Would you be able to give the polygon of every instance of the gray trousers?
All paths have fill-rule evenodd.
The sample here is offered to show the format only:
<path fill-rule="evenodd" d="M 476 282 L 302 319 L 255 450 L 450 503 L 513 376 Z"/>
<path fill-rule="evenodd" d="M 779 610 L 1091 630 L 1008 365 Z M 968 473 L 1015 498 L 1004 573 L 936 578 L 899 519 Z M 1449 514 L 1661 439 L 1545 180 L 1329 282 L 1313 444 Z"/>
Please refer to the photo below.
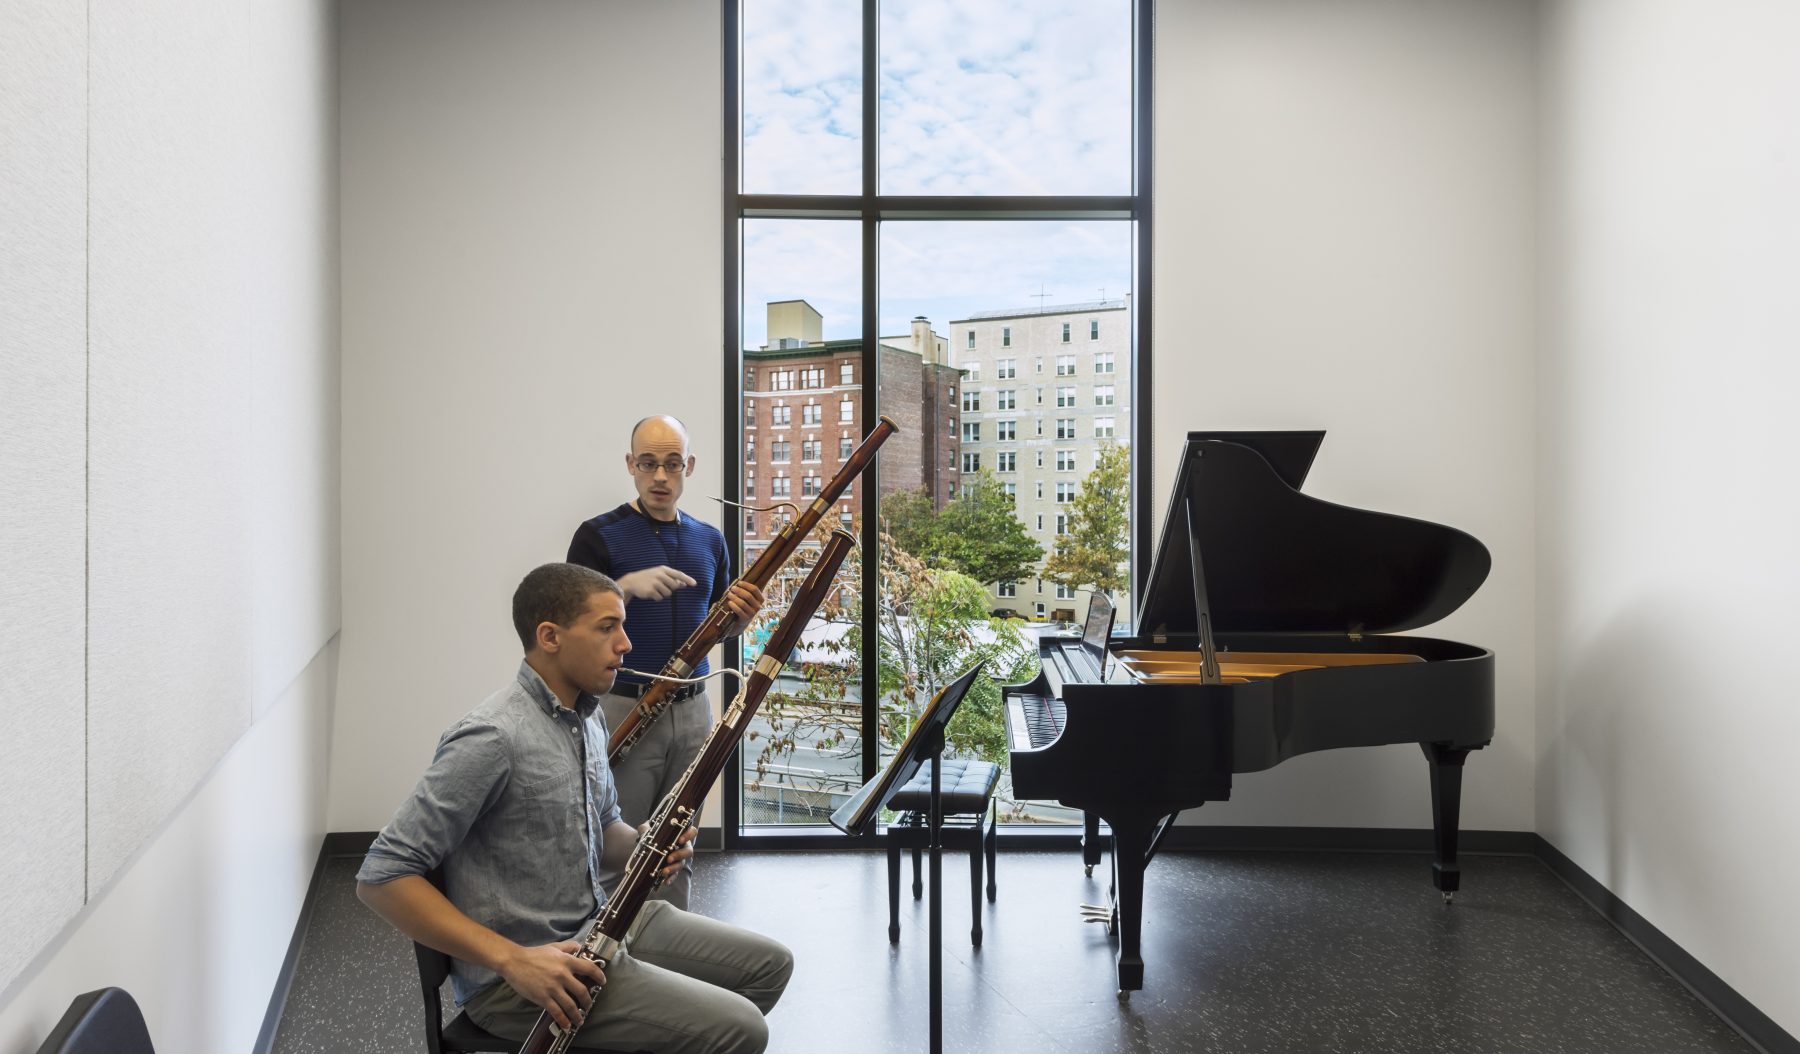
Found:
<path fill-rule="evenodd" d="M 575 1048 L 617 1051 L 652 1051 L 664 1054 L 758 1054 L 768 1045 L 768 1028 L 763 1018 L 779 999 L 792 972 L 793 958 L 787 947 L 761 935 L 653 900 L 647 902 L 629 932 L 620 952 L 606 969 L 606 983 L 577 1034 Z M 476 1024 L 500 1037 L 523 1041 L 542 1012 L 503 981 L 472 997 L 463 1008 Z"/>
<path fill-rule="evenodd" d="M 634 828 L 645 821 L 680 779 L 699 752 L 715 721 L 709 692 L 704 692 L 674 704 L 662 713 L 614 771 L 622 819 Z M 658 887 L 653 896 L 685 910 L 688 906 L 693 862 L 691 858 L 677 876 Z M 610 731 L 637 705 L 634 698 L 609 694 L 599 698 Z M 612 889 L 620 876 L 614 872 L 601 875 L 603 888 Z"/>

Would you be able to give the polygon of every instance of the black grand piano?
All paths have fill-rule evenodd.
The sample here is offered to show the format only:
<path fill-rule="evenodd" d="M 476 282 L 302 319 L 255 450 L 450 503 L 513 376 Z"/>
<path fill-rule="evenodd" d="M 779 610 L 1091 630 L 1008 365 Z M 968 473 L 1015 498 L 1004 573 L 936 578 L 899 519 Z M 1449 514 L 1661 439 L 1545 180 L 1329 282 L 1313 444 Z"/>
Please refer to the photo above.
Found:
<path fill-rule="evenodd" d="M 1180 810 L 1230 798 L 1233 773 L 1265 770 L 1296 754 L 1340 747 L 1419 743 L 1429 764 L 1435 835 L 1434 883 L 1448 902 L 1460 883 L 1456 855 L 1462 764 L 1467 754 L 1491 741 L 1495 725 L 1492 653 L 1476 645 L 1396 633 L 1435 622 L 1457 609 L 1482 583 L 1491 567 L 1487 549 L 1469 534 L 1433 523 L 1332 504 L 1298 493 L 1324 432 L 1190 432 L 1131 637 L 1114 639 L 1109 657 L 1086 662 L 1063 641 L 1044 641 L 1038 677 L 1005 690 L 1013 790 L 1019 799 L 1056 800 L 1087 813 L 1086 864 L 1099 862 L 1096 816 L 1112 828 L 1113 903 L 1099 914 L 1118 938 L 1118 982 L 1121 993 L 1142 988 L 1143 871 Z"/>

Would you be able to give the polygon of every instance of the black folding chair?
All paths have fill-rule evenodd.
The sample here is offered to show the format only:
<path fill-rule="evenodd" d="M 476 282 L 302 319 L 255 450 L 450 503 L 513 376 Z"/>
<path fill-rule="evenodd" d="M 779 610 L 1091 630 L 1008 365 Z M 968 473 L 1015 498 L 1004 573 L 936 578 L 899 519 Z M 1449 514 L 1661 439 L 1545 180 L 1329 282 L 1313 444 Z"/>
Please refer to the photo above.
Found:
<path fill-rule="evenodd" d="M 106 988 L 79 995 L 39 1049 L 37 1054 L 154 1054 L 154 1048 L 141 1011 L 131 996 L 121 988 Z"/>

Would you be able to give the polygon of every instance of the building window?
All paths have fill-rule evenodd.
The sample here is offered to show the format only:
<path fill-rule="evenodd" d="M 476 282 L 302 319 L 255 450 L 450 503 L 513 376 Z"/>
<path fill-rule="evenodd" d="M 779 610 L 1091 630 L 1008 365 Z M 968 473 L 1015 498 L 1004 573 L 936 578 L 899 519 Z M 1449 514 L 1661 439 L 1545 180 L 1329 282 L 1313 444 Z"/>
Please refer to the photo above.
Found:
<path fill-rule="evenodd" d="M 776 498 L 787 498 L 791 496 L 791 481 L 788 477 L 778 476 L 772 480 L 771 495 Z"/>
<path fill-rule="evenodd" d="M 1013 581 L 1005 581 L 997 584 L 996 593 L 998 597 L 1005 598 L 1016 598 L 1017 594 L 1017 583 Z"/>
<path fill-rule="evenodd" d="M 853 514 L 849 511 L 840 511 L 840 525 L 846 529 L 851 529 L 853 522 Z"/>
<path fill-rule="evenodd" d="M 1095 406 L 1110 406 L 1114 404 L 1114 387 L 1110 385 L 1095 387 Z"/>
<path fill-rule="evenodd" d="M 962 471 L 966 473 L 974 473 L 980 470 L 980 452 L 964 452 L 962 455 Z"/>
<path fill-rule="evenodd" d="M 800 372 L 800 383 L 802 388 L 817 388 L 824 387 L 824 366 L 820 366 L 803 368 Z"/>
<path fill-rule="evenodd" d="M 1057 599 L 1074 599 L 1076 596 L 1076 589 L 1072 586 L 1065 585 L 1058 583 L 1055 588 L 1055 595 Z"/>
<path fill-rule="evenodd" d="M 746 441 L 745 448 L 745 462 L 753 465 L 756 461 L 756 448 L 754 440 Z"/>
<path fill-rule="evenodd" d="M 1016 453 L 1009 451 L 996 452 L 996 470 L 1000 472 L 1016 472 Z"/>
<path fill-rule="evenodd" d="M 756 370 L 751 367 L 746 367 L 744 375 L 744 385 L 746 392 L 756 391 L 755 379 L 756 375 Z"/>
<path fill-rule="evenodd" d="M 786 426 L 791 424 L 791 407 L 784 405 L 777 405 L 772 408 L 770 414 L 770 423 L 775 426 Z"/>
<path fill-rule="evenodd" d="M 1055 422 L 1055 439 L 1075 439 L 1076 419 L 1058 418 Z"/>
<path fill-rule="evenodd" d="M 965 382 L 979 382 L 980 378 L 980 363 L 970 363 L 963 371 Z"/>
<path fill-rule="evenodd" d="M 746 421 L 749 426 L 754 427 L 755 423 L 756 406 L 754 398 L 745 400 L 745 413 Z"/>
<path fill-rule="evenodd" d="M 996 441 L 1012 441 L 1016 439 L 1016 420 L 1003 420 L 996 422 Z"/>
<path fill-rule="evenodd" d="M 802 462 L 819 462 L 822 458 L 822 441 L 817 438 L 809 438 L 802 441 Z"/>
<path fill-rule="evenodd" d="M 1042 602 L 1038 602 L 1034 604 L 1035 615 L 1037 619 L 1042 620 L 1046 618 L 1046 605 Z"/>
<path fill-rule="evenodd" d="M 962 426 L 962 441 L 971 443 L 980 442 L 980 422 L 965 422 Z"/>
<path fill-rule="evenodd" d="M 1043 514 L 1040 513 L 1036 515 L 1035 522 L 1035 530 L 1042 531 L 1044 527 L 1044 519 Z"/>
<path fill-rule="evenodd" d="M 748 536 L 754 536 L 756 532 L 756 527 L 755 514 L 752 512 L 746 512 L 744 516 L 744 533 Z"/>
<path fill-rule="evenodd" d="M 1076 366 L 1075 355 L 1061 355 L 1056 357 L 1056 376 L 1074 376 L 1076 372 Z"/>
<path fill-rule="evenodd" d="M 1115 419 L 1111 417 L 1095 417 L 1094 422 L 1094 438 L 1109 438 L 1114 436 Z"/>
<path fill-rule="evenodd" d="M 754 472 L 750 472 L 746 474 L 743 492 L 743 496 L 747 499 L 753 499 L 756 495 L 756 481 Z"/>
<path fill-rule="evenodd" d="M 851 456 L 854 446 L 853 438 L 846 434 L 840 437 L 839 452 L 839 456 L 840 460 L 846 460 Z"/>
<path fill-rule="evenodd" d="M 1035 497 L 1040 500 L 1043 498 L 1043 480 L 1037 480 L 1035 487 Z M 1040 529 L 1041 527 L 1041 516 L 1040 518 Z"/>
<path fill-rule="evenodd" d="M 791 459 L 791 445 L 789 441 L 771 441 L 771 463 L 788 463 Z"/>
<path fill-rule="evenodd" d="M 1016 359 L 996 359 L 995 379 L 1016 379 Z"/>
<path fill-rule="evenodd" d="M 1090 340 L 1098 340 L 1100 333 L 1100 324 L 1098 319 L 1090 320 Z"/>
<path fill-rule="evenodd" d="M 849 385 L 854 383 L 854 367 L 851 361 L 843 361 L 840 365 L 840 384 Z"/>
<path fill-rule="evenodd" d="M 1071 323 L 1065 322 L 1061 326 L 1061 342 L 1066 344 L 1071 342 Z"/>
<path fill-rule="evenodd" d="M 1075 462 L 1076 458 L 1075 451 L 1070 449 L 1058 449 L 1055 455 L 1055 467 L 1057 471 L 1073 471 L 1076 467 Z"/>
<path fill-rule="evenodd" d="M 802 407 L 802 424 L 808 426 L 819 426 L 822 422 L 822 404 L 810 403 Z"/>
<path fill-rule="evenodd" d="M 996 392 L 996 410 L 1009 410 L 1016 409 L 1016 390 L 1008 389 Z"/>
<path fill-rule="evenodd" d="M 1042 449 L 1041 450 L 1036 451 L 1036 467 L 1042 469 L 1044 462 L 1044 458 Z"/>
<path fill-rule="evenodd" d="M 791 390 L 793 384 L 793 372 L 780 370 L 769 370 L 770 390 L 777 391 Z"/>
<path fill-rule="evenodd" d="M 802 478 L 802 496 L 813 497 L 820 493 L 822 480 L 818 476 L 810 474 Z"/>
<path fill-rule="evenodd" d="M 1012 343 L 1012 332 L 1011 327 L 1002 327 L 1002 347 L 1011 347 Z"/>
<path fill-rule="evenodd" d="M 1114 364 L 1115 360 L 1113 352 L 1098 352 L 1095 357 L 1095 374 L 1111 374 L 1115 372 Z"/>
<path fill-rule="evenodd" d="M 972 390 L 965 389 L 961 404 L 963 412 L 980 412 L 980 392 Z"/>
<path fill-rule="evenodd" d="M 1055 484 L 1055 502 L 1060 503 L 1067 503 L 1072 502 L 1075 495 L 1076 484 L 1071 481 L 1060 481 Z"/>
<path fill-rule="evenodd" d="M 1076 405 L 1076 389 L 1072 387 L 1057 387 L 1056 392 L 1056 407 L 1072 407 Z"/>
<path fill-rule="evenodd" d="M 1006 482 L 1001 484 L 1002 492 L 1010 499 L 1016 499 L 1017 487 L 1017 482 Z"/>
<path fill-rule="evenodd" d="M 946 430 L 947 434 L 955 435 L 957 428 L 957 419 L 953 417 L 946 419 L 947 423 Z"/>
<path fill-rule="evenodd" d="M 840 422 L 850 422 L 854 420 L 855 403 L 847 399 L 840 403 Z"/>
<path fill-rule="evenodd" d="M 1057 514 L 1055 517 L 1055 534 L 1058 536 L 1065 536 L 1068 532 L 1068 518 L 1067 514 Z"/>
<path fill-rule="evenodd" d="M 966 347 L 973 350 L 976 346 L 976 333 L 972 328 L 966 332 Z"/>

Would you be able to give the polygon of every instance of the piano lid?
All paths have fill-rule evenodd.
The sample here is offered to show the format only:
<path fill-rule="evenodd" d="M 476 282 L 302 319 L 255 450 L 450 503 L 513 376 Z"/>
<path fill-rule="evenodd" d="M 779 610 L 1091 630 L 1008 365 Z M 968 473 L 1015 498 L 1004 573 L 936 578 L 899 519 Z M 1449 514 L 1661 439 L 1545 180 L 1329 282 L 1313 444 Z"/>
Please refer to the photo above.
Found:
<path fill-rule="evenodd" d="M 1456 610 L 1483 583 L 1492 563 L 1484 544 L 1462 531 L 1425 521 L 1333 504 L 1298 493 L 1324 432 L 1192 432 L 1188 437 L 1134 630 L 1141 635 L 1194 635 L 1197 629 L 1184 500 L 1192 494 L 1213 632 L 1391 633 L 1429 625 Z"/>

